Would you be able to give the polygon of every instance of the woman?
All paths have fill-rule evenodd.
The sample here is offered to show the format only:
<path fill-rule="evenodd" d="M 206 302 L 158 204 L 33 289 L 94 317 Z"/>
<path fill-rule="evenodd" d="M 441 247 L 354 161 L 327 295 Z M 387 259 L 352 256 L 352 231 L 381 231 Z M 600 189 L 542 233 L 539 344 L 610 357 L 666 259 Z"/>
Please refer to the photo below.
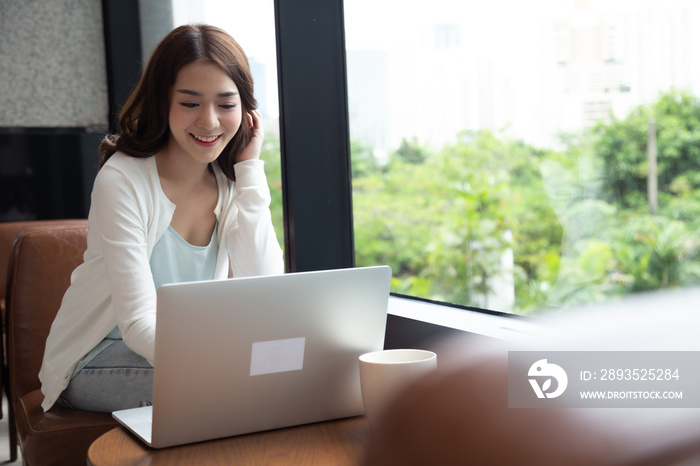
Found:
<path fill-rule="evenodd" d="M 166 36 L 156 48 L 139 83 L 120 114 L 120 134 L 106 137 L 100 147 L 101 165 L 93 187 L 87 247 L 83 263 L 74 272 L 48 338 L 40 375 L 45 411 L 58 401 L 61 405 L 77 409 L 107 412 L 151 403 L 156 313 L 156 288 L 164 283 L 226 278 L 230 269 L 234 277 L 283 273 L 282 252 L 275 235 L 269 211 L 270 195 L 260 155 L 264 134 L 256 102 L 247 57 L 236 41 L 222 30 L 209 26 L 181 26 Z"/>

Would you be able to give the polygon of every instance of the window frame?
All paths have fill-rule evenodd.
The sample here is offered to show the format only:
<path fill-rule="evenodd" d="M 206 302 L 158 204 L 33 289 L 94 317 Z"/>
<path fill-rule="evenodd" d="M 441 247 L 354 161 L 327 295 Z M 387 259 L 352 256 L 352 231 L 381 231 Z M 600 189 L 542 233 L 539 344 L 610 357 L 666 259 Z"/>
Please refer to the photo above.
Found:
<path fill-rule="evenodd" d="M 274 0 L 277 49 L 280 125 L 280 143 L 285 235 L 285 252 L 287 271 L 292 272 L 355 267 L 352 208 L 352 196 L 343 9 L 343 0 L 310 0 L 304 1 Z"/>

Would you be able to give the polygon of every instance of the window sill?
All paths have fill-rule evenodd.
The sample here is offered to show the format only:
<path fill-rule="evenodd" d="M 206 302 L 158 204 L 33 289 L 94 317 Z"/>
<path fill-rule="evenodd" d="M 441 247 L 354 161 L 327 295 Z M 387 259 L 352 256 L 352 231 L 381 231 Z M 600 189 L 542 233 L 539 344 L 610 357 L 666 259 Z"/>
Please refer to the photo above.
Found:
<path fill-rule="evenodd" d="M 391 295 L 389 299 L 388 312 L 391 315 L 483 336 L 510 341 L 515 341 L 523 338 L 544 333 L 544 326 L 533 319 L 522 318 L 518 316 L 496 315 L 458 308 L 431 302 Z"/>

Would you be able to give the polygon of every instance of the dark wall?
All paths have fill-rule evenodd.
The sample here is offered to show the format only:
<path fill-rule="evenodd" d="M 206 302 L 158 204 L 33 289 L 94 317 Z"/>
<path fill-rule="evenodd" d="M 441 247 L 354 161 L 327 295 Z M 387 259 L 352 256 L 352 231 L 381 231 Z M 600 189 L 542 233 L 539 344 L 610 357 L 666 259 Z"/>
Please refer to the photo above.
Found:
<path fill-rule="evenodd" d="M 98 159 L 97 147 L 103 135 L 88 134 L 75 131 L 65 131 L 7 130 L 0 132 L 0 221 L 70 218 L 86 218 L 88 212 L 91 187 L 97 171 Z"/>

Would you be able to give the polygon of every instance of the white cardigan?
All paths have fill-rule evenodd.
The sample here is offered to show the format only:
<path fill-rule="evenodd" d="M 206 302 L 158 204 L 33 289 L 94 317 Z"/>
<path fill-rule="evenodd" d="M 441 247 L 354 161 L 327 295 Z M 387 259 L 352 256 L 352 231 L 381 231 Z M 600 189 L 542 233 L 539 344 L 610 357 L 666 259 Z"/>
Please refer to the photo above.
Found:
<path fill-rule="evenodd" d="M 83 263 L 72 273 L 70 286 L 65 295 L 48 337 L 42 366 L 39 375 L 44 396 L 43 409 L 48 410 L 67 386 L 77 362 L 118 325 L 125 343 L 135 352 L 153 364 L 154 354 L 156 311 L 156 292 L 149 264 L 152 249 L 170 223 L 175 207 L 162 191 L 154 157 L 136 158 L 116 152 L 99 171 L 93 188 L 86 250 Z M 215 279 L 227 278 L 230 258 L 234 277 L 279 274 L 284 272 L 282 251 L 276 238 L 269 210 L 270 194 L 261 160 L 249 160 L 235 164 L 236 182 L 230 180 L 213 164 L 219 189 L 219 198 L 215 211 L 218 222 L 219 248 L 215 271 Z"/>

